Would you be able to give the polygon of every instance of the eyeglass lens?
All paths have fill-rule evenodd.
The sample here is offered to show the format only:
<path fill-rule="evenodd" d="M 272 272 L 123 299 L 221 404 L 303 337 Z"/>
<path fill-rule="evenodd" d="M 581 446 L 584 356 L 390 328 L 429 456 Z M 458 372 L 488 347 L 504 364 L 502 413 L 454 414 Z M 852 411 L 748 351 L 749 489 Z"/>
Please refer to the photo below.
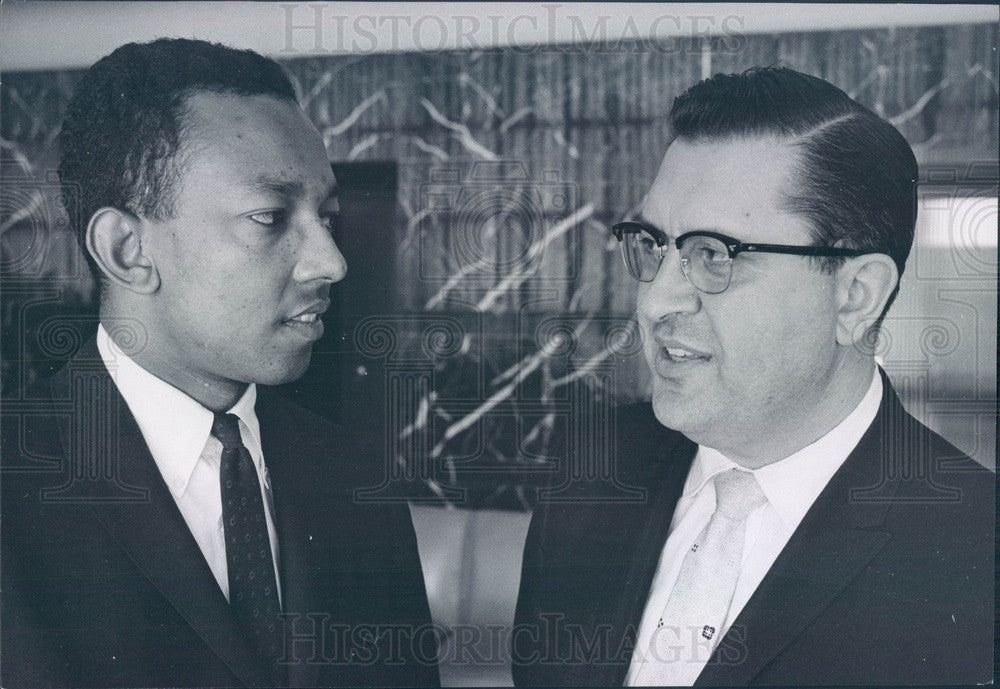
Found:
<path fill-rule="evenodd" d="M 724 291 L 730 283 L 732 271 L 732 260 L 724 243 L 712 237 L 696 236 L 686 238 L 679 250 L 684 274 L 694 287 L 704 292 L 714 294 Z M 623 254 L 628 271 L 633 278 L 645 282 L 650 282 L 654 280 L 660 265 L 663 252 L 652 236 L 644 232 L 633 232 L 623 235 Z"/>

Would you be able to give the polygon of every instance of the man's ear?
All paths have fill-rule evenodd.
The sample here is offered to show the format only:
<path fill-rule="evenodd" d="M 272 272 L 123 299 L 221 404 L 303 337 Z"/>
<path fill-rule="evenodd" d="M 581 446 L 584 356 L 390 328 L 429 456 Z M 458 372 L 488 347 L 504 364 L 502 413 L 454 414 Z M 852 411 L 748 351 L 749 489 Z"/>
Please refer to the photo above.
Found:
<path fill-rule="evenodd" d="M 86 233 L 86 247 L 108 281 L 135 293 L 150 294 L 159 289 L 159 276 L 154 261 L 144 253 L 141 238 L 141 221 L 133 214 L 116 208 L 104 207 L 95 212 L 88 225 Z"/>
<path fill-rule="evenodd" d="M 837 328 L 837 342 L 843 346 L 850 346 L 865 338 L 869 329 L 878 319 L 898 282 L 898 271 L 894 261 L 886 254 L 873 253 L 847 259 L 837 270 L 838 319 Z"/>

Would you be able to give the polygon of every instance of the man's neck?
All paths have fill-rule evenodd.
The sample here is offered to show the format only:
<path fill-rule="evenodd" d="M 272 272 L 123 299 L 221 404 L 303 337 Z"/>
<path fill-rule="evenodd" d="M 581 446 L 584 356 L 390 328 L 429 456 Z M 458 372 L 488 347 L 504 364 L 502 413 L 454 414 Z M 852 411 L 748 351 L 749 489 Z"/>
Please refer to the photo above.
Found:
<path fill-rule="evenodd" d="M 248 384 L 199 375 L 177 361 L 170 351 L 164 351 L 163 343 L 156 340 L 155 336 L 151 334 L 143 347 L 139 348 L 131 347 L 121 341 L 122 333 L 119 328 L 109 327 L 105 323 L 114 323 L 114 317 L 102 309 L 100 317 L 110 339 L 119 349 L 127 354 L 138 366 L 186 394 L 209 410 L 215 412 L 225 412 L 232 408 L 247 390 Z"/>

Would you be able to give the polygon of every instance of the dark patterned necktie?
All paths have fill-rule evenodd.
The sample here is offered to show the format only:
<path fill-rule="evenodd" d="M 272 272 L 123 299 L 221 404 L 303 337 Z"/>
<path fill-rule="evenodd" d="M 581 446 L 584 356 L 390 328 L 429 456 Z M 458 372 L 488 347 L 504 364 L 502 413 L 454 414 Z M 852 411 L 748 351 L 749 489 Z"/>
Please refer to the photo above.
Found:
<path fill-rule="evenodd" d="M 281 657 L 282 631 L 273 560 L 260 485 L 251 455 L 241 440 L 237 416 L 216 412 L 211 432 L 223 445 L 220 474 L 222 506 L 228 574 L 230 605 L 241 627 L 256 644 L 261 657 L 271 667 L 275 686 L 287 685 L 286 673 L 277 661 Z"/>

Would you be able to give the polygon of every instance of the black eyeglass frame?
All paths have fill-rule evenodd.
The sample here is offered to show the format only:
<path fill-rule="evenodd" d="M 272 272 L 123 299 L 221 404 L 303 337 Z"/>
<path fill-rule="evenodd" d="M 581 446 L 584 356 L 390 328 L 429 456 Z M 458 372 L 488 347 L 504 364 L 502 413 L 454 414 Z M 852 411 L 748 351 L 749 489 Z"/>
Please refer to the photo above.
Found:
<path fill-rule="evenodd" d="M 671 242 L 668 236 L 660 229 L 642 221 L 621 221 L 612 226 L 611 231 L 619 241 L 623 241 L 625 234 L 633 234 L 644 231 L 653 237 L 659 247 L 667 246 L 672 243 L 679 251 L 689 238 L 703 236 L 717 239 L 726 246 L 730 260 L 743 252 L 752 252 L 775 253 L 819 257 L 855 257 L 871 253 L 881 253 L 873 251 L 815 245 L 809 246 L 744 242 L 720 233 L 704 230 L 697 230 L 681 234 Z"/>
<path fill-rule="evenodd" d="M 855 257 L 876 252 L 854 249 L 823 246 L 804 246 L 743 242 L 723 234 L 706 230 L 697 230 L 681 234 L 671 242 L 668 236 L 661 230 L 645 222 L 632 220 L 619 222 L 612 226 L 612 233 L 621 243 L 623 257 L 630 276 L 641 282 L 653 282 L 656 274 L 645 280 L 632 272 L 624 241 L 625 234 L 637 234 L 644 232 L 652 237 L 660 250 L 659 263 L 661 264 L 665 254 L 663 249 L 672 243 L 679 250 L 688 239 L 696 237 L 708 237 L 717 240 L 726 247 L 728 255 L 727 261 L 730 266 L 729 279 L 731 279 L 731 268 L 734 258 L 741 253 L 748 252 L 774 253 L 818 257 Z M 717 294 L 725 291 L 729 284 L 728 278 L 726 284 L 718 289 L 711 289 L 692 283 L 698 290 L 710 294 Z M 688 259 L 681 256 L 682 273 L 690 281 Z"/>

